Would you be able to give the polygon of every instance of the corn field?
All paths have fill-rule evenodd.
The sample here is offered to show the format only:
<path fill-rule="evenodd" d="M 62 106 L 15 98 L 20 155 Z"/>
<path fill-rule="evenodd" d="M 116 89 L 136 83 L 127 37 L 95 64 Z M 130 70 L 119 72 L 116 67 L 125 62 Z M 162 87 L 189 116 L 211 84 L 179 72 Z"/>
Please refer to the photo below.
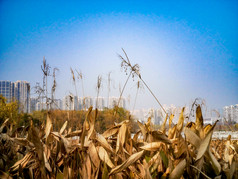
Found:
<path fill-rule="evenodd" d="M 36 128 L 31 121 L 31 126 L 26 127 L 22 127 L 15 130 L 9 120 L 5 121 L 0 128 L 1 152 L 0 164 L 1 169 L 0 174 L 1 178 L 81 178 L 85 179 L 94 178 L 186 178 L 237 178 L 238 174 L 238 140 L 233 140 L 229 137 L 225 140 L 212 140 L 212 134 L 216 124 L 204 126 L 202 114 L 200 105 L 196 109 L 196 121 L 184 124 L 183 108 L 180 114 L 179 119 L 177 124 L 172 124 L 173 116 L 167 116 L 161 129 L 157 131 L 153 129 L 150 119 L 144 124 L 137 121 L 139 129 L 135 134 L 131 134 L 129 123 L 127 119 L 120 123 L 115 123 L 113 127 L 100 134 L 96 131 L 94 127 L 98 112 L 97 109 L 92 114 L 92 107 L 88 109 L 87 115 L 83 125 L 80 130 L 71 131 L 67 126 L 68 121 L 65 122 L 59 131 L 54 131 L 50 112 L 48 112 L 46 124 Z M 14 163 L 10 163 L 13 157 L 17 157 L 18 161 Z M 169 129 L 165 128 L 166 121 L 169 120 Z"/>

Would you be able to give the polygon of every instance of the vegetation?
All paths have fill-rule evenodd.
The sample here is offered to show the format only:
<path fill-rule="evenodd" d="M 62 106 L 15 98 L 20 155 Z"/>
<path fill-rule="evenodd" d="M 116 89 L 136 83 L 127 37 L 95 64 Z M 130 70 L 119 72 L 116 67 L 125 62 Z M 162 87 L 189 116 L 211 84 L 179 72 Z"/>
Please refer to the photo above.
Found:
<path fill-rule="evenodd" d="M 138 123 L 139 129 L 133 136 L 131 132 L 131 124 L 130 120 L 124 120 L 120 123 L 116 123 L 111 127 L 102 133 L 96 131 L 97 121 L 100 121 L 99 112 L 90 108 L 85 115 L 85 119 L 82 125 L 77 125 L 75 130 L 69 126 L 66 120 L 61 128 L 56 131 L 54 124 L 55 114 L 46 112 L 47 122 L 35 127 L 32 120 L 29 127 L 22 127 L 12 130 L 12 123 L 7 119 L 2 125 L 0 129 L 1 151 L 0 168 L 1 166 L 1 177 L 26 178 L 182 178 L 213 178 L 217 176 L 224 178 L 231 178 L 237 176 L 237 163 L 238 141 L 231 141 L 230 137 L 226 140 L 218 140 L 212 141 L 211 137 L 216 124 L 204 126 L 200 105 L 196 110 L 196 122 L 188 122 L 184 127 L 184 117 L 182 109 L 178 123 L 174 125 L 172 123 L 173 116 L 169 117 L 170 125 L 167 131 L 163 125 L 161 130 L 154 130 L 149 118 L 147 124 Z M 19 159 L 14 165 L 13 161 Z M 185 135 L 180 135 L 183 130 Z"/>
<path fill-rule="evenodd" d="M 126 60 L 121 55 L 122 63 L 122 67 L 125 71 L 129 70 L 129 75 L 125 83 L 121 92 L 120 97 L 124 91 L 129 78 L 137 76 L 139 81 L 147 88 L 158 103 L 166 115 L 162 126 L 154 126 L 151 122 L 151 118 L 144 124 L 138 121 L 136 122 L 127 110 L 119 107 L 120 99 L 118 105 L 113 109 L 106 108 L 102 111 L 95 110 L 91 107 L 80 111 L 67 111 L 55 110 L 37 111 L 30 114 L 19 114 L 16 102 L 7 104 L 5 99 L 0 95 L 0 117 L 1 121 L 0 134 L 0 178 L 88 178 L 142 178 L 146 179 L 155 178 L 234 178 L 238 177 L 238 140 L 231 140 L 230 136 L 225 140 L 212 140 L 212 135 L 218 121 L 213 125 L 204 125 L 201 107 L 203 103 L 199 104 L 197 98 L 193 104 L 189 116 L 184 115 L 184 107 L 181 111 L 177 125 L 173 122 L 174 114 L 165 110 L 141 76 L 138 65 L 132 65 L 124 49 Z M 53 73 L 53 84 L 51 90 L 51 98 L 48 97 L 47 86 L 47 77 L 50 76 L 49 66 L 44 59 L 42 69 L 44 75 L 43 80 L 43 87 L 37 86 L 36 90 L 39 95 L 39 99 L 46 102 L 47 109 L 51 109 L 54 99 L 54 94 L 56 86 L 55 75 L 55 69 Z M 101 85 L 101 78 L 99 75 L 97 85 L 97 97 L 99 96 Z M 74 71 L 71 69 L 76 95 L 77 93 L 75 75 Z M 191 123 L 190 116 L 195 115 L 196 121 Z M 79 74 L 78 79 L 80 79 L 83 85 L 82 74 L 75 71 Z M 110 75 L 107 80 L 110 82 Z M 110 83 L 108 88 L 110 93 Z M 140 86 L 138 81 L 138 90 Z"/>

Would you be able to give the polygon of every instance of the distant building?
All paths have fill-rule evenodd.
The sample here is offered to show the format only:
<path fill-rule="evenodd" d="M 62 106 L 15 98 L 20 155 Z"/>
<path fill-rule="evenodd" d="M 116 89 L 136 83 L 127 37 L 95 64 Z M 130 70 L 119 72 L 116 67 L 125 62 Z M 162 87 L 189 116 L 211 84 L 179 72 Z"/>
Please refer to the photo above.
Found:
<path fill-rule="evenodd" d="M 13 83 L 9 81 L 0 81 L 0 94 L 7 99 L 7 103 L 11 102 L 12 100 L 13 102 L 14 94 L 14 83 Z"/>
<path fill-rule="evenodd" d="M 225 106 L 223 109 L 223 116 L 227 122 L 232 123 L 238 123 L 238 104 L 234 104 L 236 105 Z"/>
<path fill-rule="evenodd" d="M 15 88 L 14 91 L 14 95 L 19 104 L 19 110 L 26 113 L 30 113 L 30 83 L 25 81 L 16 81 L 14 84 Z"/>
<path fill-rule="evenodd" d="M 64 97 L 63 100 L 62 104 L 63 110 L 78 110 L 78 98 L 76 96 L 70 95 L 68 95 Z"/>
<path fill-rule="evenodd" d="M 40 111 L 48 109 L 47 108 L 46 103 L 38 101 L 39 102 L 37 102 L 35 107 L 36 111 Z"/>
<path fill-rule="evenodd" d="M 31 112 L 36 111 L 36 105 L 38 102 L 38 98 L 30 98 L 30 112 L 33 113 Z"/>
<path fill-rule="evenodd" d="M 118 106 L 119 97 L 109 97 L 109 108 L 114 108 L 117 104 Z M 125 108 L 126 106 L 126 99 L 123 97 L 121 97 L 119 105 L 119 107 Z"/>
<path fill-rule="evenodd" d="M 98 99 L 96 97 L 95 100 L 95 109 L 97 107 L 99 111 L 100 110 L 103 110 L 105 106 L 105 98 L 103 97 L 98 97 Z M 97 100 L 99 101 L 97 102 L 96 103 Z M 98 106 L 96 106 L 96 105 L 97 105 Z"/>
<path fill-rule="evenodd" d="M 52 109 L 57 109 L 61 110 L 62 108 L 62 100 L 60 99 L 54 99 L 52 106 Z"/>
<path fill-rule="evenodd" d="M 91 107 L 92 105 L 93 107 L 93 98 L 89 96 L 84 98 L 85 104 L 84 104 L 86 108 L 87 109 Z"/>
<path fill-rule="evenodd" d="M 30 111 L 30 83 L 25 81 L 18 81 L 14 82 L 8 81 L 0 81 L 0 94 L 2 94 L 7 100 L 7 102 L 11 102 L 12 101 L 17 100 L 19 105 L 19 111 L 22 112 L 29 113 Z"/>

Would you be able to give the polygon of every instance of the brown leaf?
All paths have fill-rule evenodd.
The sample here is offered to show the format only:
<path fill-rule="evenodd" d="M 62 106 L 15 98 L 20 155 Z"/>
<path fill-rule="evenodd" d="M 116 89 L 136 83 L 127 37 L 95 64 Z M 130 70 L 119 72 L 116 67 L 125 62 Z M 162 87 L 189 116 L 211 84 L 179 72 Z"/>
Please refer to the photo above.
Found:
<path fill-rule="evenodd" d="M 64 134 L 63 133 L 67 126 L 68 122 L 69 121 L 65 121 L 63 125 L 60 130 L 60 134 Z"/>
<path fill-rule="evenodd" d="M 168 138 L 163 132 L 159 131 L 152 131 L 151 134 L 153 137 L 154 141 L 159 141 L 163 142 L 167 144 L 171 144 L 171 142 Z"/>
<path fill-rule="evenodd" d="M 201 140 L 198 135 L 197 137 L 197 134 L 196 134 L 190 129 L 186 127 L 184 129 L 184 133 L 186 137 L 186 140 L 190 143 L 197 148 L 199 147 L 201 143 Z"/>
<path fill-rule="evenodd" d="M 183 107 L 181 112 L 179 118 L 177 125 L 177 129 L 180 133 L 183 127 L 184 121 L 184 116 L 183 115 L 185 107 Z"/>
<path fill-rule="evenodd" d="M 174 119 L 174 115 L 172 114 L 171 114 L 169 120 L 169 129 L 171 128 L 173 117 Z"/>
<path fill-rule="evenodd" d="M 99 158 L 98 153 L 94 144 L 92 143 L 89 144 L 88 152 L 89 156 L 90 156 L 91 160 L 96 168 L 98 168 L 100 163 L 100 162 Z"/>
<path fill-rule="evenodd" d="M 205 137 L 201 142 L 201 143 L 198 149 L 198 153 L 196 159 L 197 160 L 201 158 L 204 154 L 208 148 L 208 147 L 210 144 L 211 139 L 213 132 L 213 130 L 217 122 L 217 120 L 214 125 L 213 125 L 211 129 Z"/>
<path fill-rule="evenodd" d="M 65 150 L 68 154 L 70 151 L 70 142 L 67 140 L 69 139 L 67 139 L 61 135 L 60 134 L 60 138 L 63 143 L 63 145 L 65 149 Z"/>
<path fill-rule="evenodd" d="M 145 145 L 141 147 L 140 148 L 144 150 L 151 151 L 157 151 L 161 146 L 161 142 L 151 142 L 153 143 L 148 143 Z"/>
<path fill-rule="evenodd" d="M 208 152 L 207 151 L 208 155 L 208 161 L 210 161 L 214 170 L 216 175 L 218 175 L 221 171 L 221 167 L 220 163 L 216 160 L 215 156 L 212 154 L 210 150 L 207 150 Z"/>
<path fill-rule="evenodd" d="M 50 116 L 49 112 L 48 114 L 47 112 L 47 120 L 45 130 L 45 135 L 46 139 L 47 139 L 51 131 L 52 127 L 52 122 Z"/>
<path fill-rule="evenodd" d="M 86 163 L 87 175 L 89 179 L 92 178 L 91 173 L 92 166 L 90 165 L 92 165 L 90 159 L 88 155 L 87 154 Z"/>
<path fill-rule="evenodd" d="M 34 146 L 30 141 L 25 138 L 11 138 L 11 140 L 15 142 L 15 143 L 19 145 L 26 146 L 26 147 L 29 146 L 34 147 Z"/>
<path fill-rule="evenodd" d="M 196 118 L 195 125 L 196 123 L 196 128 L 199 132 L 200 133 L 200 137 L 203 138 L 203 118 L 201 109 L 200 104 L 196 109 Z"/>
<path fill-rule="evenodd" d="M 52 172 L 52 170 L 46 156 L 45 152 L 43 152 L 44 158 L 45 166 L 49 172 Z"/>
<path fill-rule="evenodd" d="M 141 158 L 144 152 L 143 150 L 141 151 L 136 153 L 132 155 L 125 161 L 120 165 L 119 165 L 112 169 L 110 173 L 108 174 L 111 175 L 112 175 L 121 171 L 125 169 L 129 166 L 134 163 L 139 159 Z"/>
<path fill-rule="evenodd" d="M 118 152 L 120 147 L 124 147 L 123 146 L 125 142 L 126 138 L 127 124 L 125 123 L 123 124 L 122 125 L 119 130 L 117 138 L 116 149 L 116 154 Z"/>
<path fill-rule="evenodd" d="M 22 159 L 18 161 L 11 167 L 11 171 L 19 170 L 18 169 L 20 164 L 21 165 L 23 166 L 23 169 L 25 165 L 29 162 L 32 157 L 33 156 L 31 152 L 28 152 Z"/>
<path fill-rule="evenodd" d="M 138 121 L 137 122 L 138 124 L 143 136 L 143 140 L 145 141 L 146 139 L 146 135 L 147 131 L 144 125 Z"/>
<path fill-rule="evenodd" d="M 8 174 L 0 170 L 0 178 L 3 179 L 12 179 L 12 177 Z"/>
<path fill-rule="evenodd" d="M 101 135 L 97 133 L 96 136 L 96 140 L 107 150 L 113 153 L 114 153 L 113 149 L 112 148 L 108 143 L 106 139 Z"/>
<path fill-rule="evenodd" d="M 31 120 L 31 125 L 29 133 L 31 141 L 34 145 L 36 149 L 38 155 L 38 159 L 40 164 L 41 177 L 46 178 L 45 166 L 43 152 L 43 146 L 38 133 L 33 125 L 33 123 Z"/>
<path fill-rule="evenodd" d="M 114 168 L 115 167 L 113 163 L 111 161 L 108 155 L 108 154 L 104 148 L 100 146 L 98 149 L 99 158 L 107 164 L 110 168 Z"/>
<path fill-rule="evenodd" d="M 166 112 L 166 116 L 162 126 L 162 129 L 161 129 L 163 133 L 165 133 L 167 120 L 168 118 L 168 114 Z"/>
<path fill-rule="evenodd" d="M 81 136 L 82 132 L 82 130 L 77 130 L 69 133 L 64 137 L 69 138 L 76 136 Z"/>
<path fill-rule="evenodd" d="M 113 126 L 115 127 L 110 128 L 103 133 L 102 135 L 106 138 L 110 137 L 110 136 L 114 135 L 119 131 L 119 127 L 117 126 Z"/>
<path fill-rule="evenodd" d="M 184 159 L 181 161 L 180 161 L 178 165 L 177 165 L 169 176 L 169 179 L 179 179 L 182 175 L 184 172 L 184 170 L 186 166 L 186 160 Z"/>
<path fill-rule="evenodd" d="M 168 137 L 169 139 L 173 139 L 175 136 L 177 129 L 177 123 L 174 127 L 169 129 L 168 133 Z"/>

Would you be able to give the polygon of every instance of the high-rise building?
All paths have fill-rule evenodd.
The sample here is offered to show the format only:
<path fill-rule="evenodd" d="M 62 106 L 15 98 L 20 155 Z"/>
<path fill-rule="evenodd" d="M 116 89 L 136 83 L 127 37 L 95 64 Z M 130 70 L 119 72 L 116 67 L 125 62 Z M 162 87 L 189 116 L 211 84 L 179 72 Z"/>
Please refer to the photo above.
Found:
<path fill-rule="evenodd" d="M 232 123 L 238 123 L 238 104 L 234 105 L 226 106 L 223 108 L 223 116 L 227 122 Z"/>
<path fill-rule="evenodd" d="M 29 113 L 30 111 L 30 83 L 25 81 L 17 81 L 13 83 L 14 82 L 8 81 L 0 81 L 0 94 L 2 94 L 7 100 L 7 102 L 11 102 L 12 101 L 17 100 L 19 105 L 19 111 L 22 112 Z"/>
<path fill-rule="evenodd" d="M 14 84 L 14 95 L 19 104 L 19 111 L 26 113 L 30 113 L 30 83 L 25 81 L 16 81 Z"/>
<path fill-rule="evenodd" d="M 84 101 L 85 99 L 85 105 L 86 109 L 91 108 L 89 107 L 93 106 L 93 98 L 89 96 L 87 97 L 85 97 Z"/>
<path fill-rule="evenodd" d="M 62 100 L 60 99 L 54 99 L 54 101 L 52 105 L 52 109 L 62 109 Z"/>
<path fill-rule="evenodd" d="M 118 106 L 119 97 L 109 97 L 109 108 L 114 108 L 117 104 Z M 125 108 L 126 107 L 125 104 L 126 102 L 124 101 L 126 101 L 124 97 L 121 97 L 119 105 L 119 107 Z"/>
<path fill-rule="evenodd" d="M 35 107 L 36 111 L 46 110 L 47 108 L 46 104 L 42 102 L 39 101 L 37 102 Z"/>
<path fill-rule="evenodd" d="M 78 98 L 75 96 L 72 95 L 68 95 L 63 98 L 62 107 L 63 105 L 63 110 L 78 110 Z"/>
<path fill-rule="evenodd" d="M 97 107 L 99 111 L 100 110 L 104 110 L 103 109 L 105 106 L 105 101 L 104 97 L 97 97 L 99 98 L 95 98 L 95 109 Z M 96 106 L 96 105 L 97 105 L 98 106 Z"/>
<path fill-rule="evenodd" d="M 38 102 L 38 98 L 30 98 L 30 109 L 31 113 L 34 111 L 36 111 L 36 105 Z"/>
<path fill-rule="evenodd" d="M 8 103 L 12 101 L 13 101 L 14 95 L 14 83 L 13 83 L 9 81 L 0 81 L 0 94 L 4 95 L 2 96 L 6 98 Z"/>

